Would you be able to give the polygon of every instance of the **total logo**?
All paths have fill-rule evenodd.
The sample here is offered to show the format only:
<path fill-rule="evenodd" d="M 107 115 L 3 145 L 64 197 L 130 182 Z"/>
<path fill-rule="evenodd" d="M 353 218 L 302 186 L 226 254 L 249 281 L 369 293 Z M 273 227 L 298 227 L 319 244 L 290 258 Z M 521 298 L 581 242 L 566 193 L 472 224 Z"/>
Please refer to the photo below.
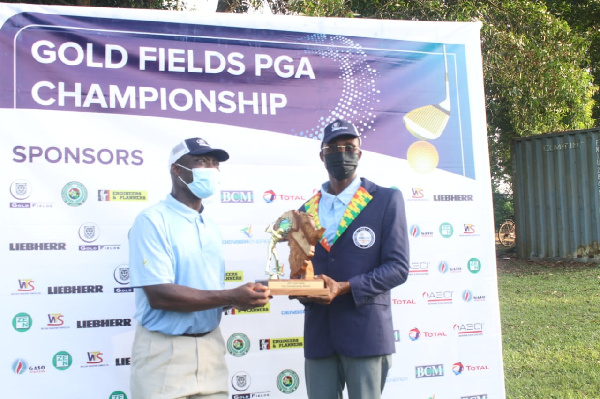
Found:
<path fill-rule="evenodd" d="M 90 222 L 86 222 L 80 226 L 78 233 L 81 240 L 86 243 L 90 244 L 94 242 L 99 238 L 100 234 L 100 230 L 99 226 L 94 223 Z M 119 250 L 121 247 L 121 245 L 79 245 L 79 251 L 84 251 Z"/>
<path fill-rule="evenodd" d="M 483 323 L 477 322 L 475 323 L 454 324 L 453 329 L 458 335 L 458 337 L 467 337 L 478 336 L 483 335 Z"/>
<path fill-rule="evenodd" d="M 425 231 L 421 230 L 420 226 L 415 224 L 410 227 L 410 234 L 413 238 L 417 238 L 421 237 L 425 238 L 429 238 L 433 237 L 433 231 Z"/>
<path fill-rule="evenodd" d="M 12 292 L 11 295 L 37 295 L 41 294 L 41 292 L 35 290 L 35 284 L 34 286 L 35 281 L 32 279 L 19 279 L 18 282 L 18 287 L 17 292 Z"/>
<path fill-rule="evenodd" d="M 428 275 L 429 273 L 430 262 L 418 261 L 414 261 L 410 263 L 409 268 L 409 274 L 412 275 L 421 276 Z"/>
<path fill-rule="evenodd" d="M 442 274 L 449 274 L 447 273 L 453 274 L 457 274 L 462 272 L 462 268 L 460 266 L 452 267 L 450 265 L 448 261 L 444 260 L 442 260 L 438 265 L 438 271 Z"/>
<path fill-rule="evenodd" d="M 422 293 L 422 297 L 426 300 L 428 305 L 451 305 L 453 301 L 453 291 L 426 291 Z"/>
<path fill-rule="evenodd" d="M 277 194 L 272 190 L 268 190 L 263 193 L 263 200 L 267 203 L 271 203 L 277 200 L 280 201 L 306 201 L 302 195 L 292 194 Z"/>
<path fill-rule="evenodd" d="M 392 304 L 395 305 L 416 305 L 416 301 L 412 299 L 392 299 Z"/>
<path fill-rule="evenodd" d="M 409 339 L 412 341 L 416 341 L 420 339 L 421 338 L 429 338 L 448 337 L 448 336 L 445 332 L 441 331 L 421 331 L 416 327 L 409 331 Z"/>
<path fill-rule="evenodd" d="M 264 339 L 260 339 L 259 346 L 260 350 L 284 349 L 297 348 L 304 348 L 304 337 L 291 337 L 289 338 L 278 338 Z"/>
<path fill-rule="evenodd" d="M 9 207 L 13 209 L 27 209 L 34 208 L 38 209 L 45 208 L 52 208 L 54 203 L 46 202 L 23 202 L 31 196 L 32 192 L 32 186 L 29 181 L 21 179 L 12 182 L 10 186 L 10 193 L 16 200 L 21 202 L 10 202 Z"/>
<path fill-rule="evenodd" d="M 461 362 L 457 362 L 452 365 L 452 368 L 453 374 L 457 376 L 462 374 L 464 372 L 478 372 L 487 370 L 491 369 L 486 365 L 465 365 Z"/>
<path fill-rule="evenodd" d="M 476 302 L 484 302 L 487 300 L 486 299 L 485 295 L 474 295 L 469 289 L 463 291 L 462 296 L 463 301 L 467 303 Z"/>

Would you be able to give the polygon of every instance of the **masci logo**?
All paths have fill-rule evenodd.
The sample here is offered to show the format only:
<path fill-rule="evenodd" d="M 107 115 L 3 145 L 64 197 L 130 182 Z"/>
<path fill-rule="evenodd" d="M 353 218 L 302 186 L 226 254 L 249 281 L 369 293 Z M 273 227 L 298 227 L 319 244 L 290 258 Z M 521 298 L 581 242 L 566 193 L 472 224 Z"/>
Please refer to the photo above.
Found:
<path fill-rule="evenodd" d="M 421 378 L 444 377 L 444 369 L 443 364 L 435 364 L 433 365 L 425 365 L 415 366 L 415 378 L 419 379 Z"/>
<path fill-rule="evenodd" d="M 237 391 L 247 391 L 250 386 L 251 381 L 250 376 L 247 372 L 243 371 L 239 371 L 233 375 L 231 382 L 232 387 Z"/>
<path fill-rule="evenodd" d="M 259 344 L 260 350 L 288 349 L 297 348 L 303 348 L 304 344 L 304 337 L 291 337 L 289 338 L 278 338 L 260 339 Z"/>
<path fill-rule="evenodd" d="M 55 354 L 52 359 L 53 366 L 57 369 L 62 371 L 67 369 L 71 366 L 73 362 L 73 358 L 72 357 L 68 352 L 64 351 L 60 351 Z"/>
<path fill-rule="evenodd" d="M 147 191 L 133 190 L 120 190 L 102 189 L 98 191 L 98 201 L 103 202 L 148 202 L 148 196 Z"/>
<path fill-rule="evenodd" d="M 32 319 L 30 315 L 22 312 L 17 314 L 13 317 L 12 324 L 14 329 L 19 332 L 25 332 L 29 330 L 32 326 Z"/>
<path fill-rule="evenodd" d="M 450 238 L 453 234 L 453 226 L 449 223 L 445 222 L 441 224 L 439 228 L 439 231 L 442 237 L 446 238 Z"/>
<path fill-rule="evenodd" d="M 235 357 L 239 357 L 243 356 L 247 354 L 250 348 L 250 341 L 246 335 L 242 333 L 233 333 L 229 338 L 227 342 L 227 349 L 230 354 Z"/>
<path fill-rule="evenodd" d="M 286 369 L 281 372 L 277 377 L 277 388 L 283 393 L 289 394 L 297 390 L 299 386 L 300 381 L 297 373 L 290 369 Z"/>
<path fill-rule="evenodd" d="M 61 191 L 61 195 L 63 202 L 70 206 L 76 207 L 82 205 L 87 200 L 88 194 L 87 189 L 81 182 L 73 181 L 66 184 Z"/>

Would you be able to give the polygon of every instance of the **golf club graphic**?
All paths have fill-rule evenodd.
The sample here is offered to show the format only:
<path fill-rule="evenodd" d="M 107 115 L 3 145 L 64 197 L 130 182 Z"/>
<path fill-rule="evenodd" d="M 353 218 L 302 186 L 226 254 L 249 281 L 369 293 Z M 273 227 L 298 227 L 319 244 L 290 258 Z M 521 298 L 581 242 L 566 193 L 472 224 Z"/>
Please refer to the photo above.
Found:
<path fill-rule="evenodd" d="M 417 138 L 423 140 L 431 140 L 439 138 L 446 126 L 450 116 L 450 102 L 449 89 L 448 70 L 445 45 L 443 45 L 443 51 L 445 71 L 445 99 L 438 104 L 432 104 L 423 106 L 410 111 L 404 117 L 404 123 L 407 129 Z"/>

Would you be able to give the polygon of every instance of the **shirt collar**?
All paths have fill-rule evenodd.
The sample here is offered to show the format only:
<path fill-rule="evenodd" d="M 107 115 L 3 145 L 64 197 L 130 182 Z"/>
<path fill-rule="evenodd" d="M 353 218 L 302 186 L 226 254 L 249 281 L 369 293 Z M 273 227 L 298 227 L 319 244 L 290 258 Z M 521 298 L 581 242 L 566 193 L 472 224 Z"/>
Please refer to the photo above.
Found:
<path fill-rule="evenodd" d="M 347 207 L 351 201 L 354 195 L 359 188 L 361 184 L 361 179 L 357 176 L 341 193 L 336 196 L 327 192 L 330 185 L 329 181 L 322 184 L 321 191 L 322 196 L 321 200 L 321 204 L 326 207 L 331 205 L 336 199 L 343 203 Z"/>
<path fill-rule="evenodd" d="M 202 204 L 199 212 L 198 212 L 184 204 L 176 199 L 170 194 L 168 194 L 165 200 L 165 202 L 169 208 L 183 217 L 187 219 L 191 222 L 193 222 L 197 220 L 204 209 Z"/>

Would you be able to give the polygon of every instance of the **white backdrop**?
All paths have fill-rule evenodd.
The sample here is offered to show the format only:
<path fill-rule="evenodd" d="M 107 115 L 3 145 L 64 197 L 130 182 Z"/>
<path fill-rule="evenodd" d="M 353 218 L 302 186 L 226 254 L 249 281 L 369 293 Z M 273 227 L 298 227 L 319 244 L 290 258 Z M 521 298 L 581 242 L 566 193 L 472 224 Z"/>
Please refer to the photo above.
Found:
<path fill-rule="evenodd" d="M 128 231 L 137 212 L 163 199 L 170 190 L 167 162 L 169 149 L 181 139 L 198 136 L 229 152 L 232 158 L 221 166 L 223 180 L 219 194 L 205 201 L 206 210 L 222 227 L 229 287 L 263 278 L 269 240 L 264 228 L 286 210 L 298 208 L 328 177 L 318 157 L 320 129 L 335 116 L 353 120 L 363 132 L 363 155 L 358 173 L 381 185 L 399 188 L 405 196 L 411 249 L 411 272 L 407 283 L 393 291 L 393 310 L 397 341 L 384 398 L 503 398 L 504 390 L 490 186 L 478 24 L 219 15 L 131 10 L 46 7 L 0 4 L 0 146 L 5 205 L 0 212 L 3 274 L 1 283 L 1 373 L 6 395 L 30 398 L 128 398 L 130 346 L 135 325 L 133 295 L 128 284 Z M 275 297 L 265 309 L 225 314 L 221 326 L 228 348 L 232 398 L 305 398 L 302 346 L 303 307 L 285 297 Z M 427 104 L 439 104 L 449 94 L 449 120 L 440 138 L 414 137 L 401 119 L 411 110 Z M 229 67 L 208 75 L 209 61 L 198 54 L 205 49 L 223 54 Z M 220 108 L 211 109 L 194 90 L 201 90 L 207 99 L 214 90 Z M 160 52 L 141 48 L 169 48 L 161 71 Z M 134 95 L 120 104 L 115 93 L 125 94 L 128 86 Z M 279 258 L 287 258 L 287 247 L 278 245 Z M 285 76 L 285 65 L 295 68 L 290 77 Z M 444 72 L 449 76 L 449 92 L 445 91 Z M 421 143 L 421 153 L 408 154 Z M 145 50 L 146 68 L 140 67 Z M 205 73 L 191 71 L 202 66 Z"/>

